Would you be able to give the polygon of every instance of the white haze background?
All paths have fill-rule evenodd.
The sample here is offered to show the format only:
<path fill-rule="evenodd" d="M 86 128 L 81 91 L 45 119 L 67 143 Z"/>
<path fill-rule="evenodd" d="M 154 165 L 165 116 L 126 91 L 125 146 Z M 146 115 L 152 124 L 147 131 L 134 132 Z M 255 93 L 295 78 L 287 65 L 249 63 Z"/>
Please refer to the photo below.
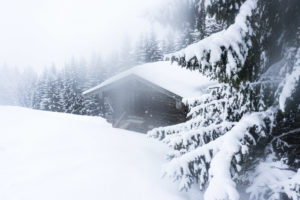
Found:
<path fill-rule="evenodd" d="M 63 66 L 64 62 L 72 57 L 87 57 L 94 53 L 108 54 L 112 49 L 117 49 L 121 41 L 128 36 L 134 40 L 138 37 L 139 33 L 148 29 L 152 26 L 143 16 L 148 12 L 155 9 L 160 3 L 159 0 L 100 0 L 0 0 L 0 64 L 7 64 L 8 66 L 24 68 L 30 66 L 39 71 L 54 62 L 59 66 Z M 154 24 L 156 30 L 162 29 Z"/>

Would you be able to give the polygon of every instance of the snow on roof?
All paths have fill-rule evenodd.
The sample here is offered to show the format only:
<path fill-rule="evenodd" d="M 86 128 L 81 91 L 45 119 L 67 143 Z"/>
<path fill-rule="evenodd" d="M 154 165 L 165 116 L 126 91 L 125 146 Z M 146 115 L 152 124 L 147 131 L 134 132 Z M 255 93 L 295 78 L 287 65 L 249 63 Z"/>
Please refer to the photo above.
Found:
<path fill-rule="evenodd" d="M 209 86 L 217 84 L 209 79 L 198 72 L 189 70 L 181 67 L 176 64 L 173 64 L 169 61 L 159 61 L 161 62 L 149 63 L 137 66 L 114 76 L 110 78 L 103 82 L 99 85 L 83 92 L 84 95 L 99 89 L 114 82 L 126 77 L 130 75 L 135 75 L 140 77 L 169 91 L 182 97 L 197 97 L 203 94 Z"/>

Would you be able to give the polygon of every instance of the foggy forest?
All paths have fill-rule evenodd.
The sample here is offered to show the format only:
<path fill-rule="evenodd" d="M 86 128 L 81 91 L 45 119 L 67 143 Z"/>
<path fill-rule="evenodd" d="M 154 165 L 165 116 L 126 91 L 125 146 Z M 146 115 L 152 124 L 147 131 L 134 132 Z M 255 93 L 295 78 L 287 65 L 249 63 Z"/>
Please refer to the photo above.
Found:
<path fill-rule="evenodd" d="M 178 200 L 300 200 L 300 1 L 295 0 L 145 0 L 111 1 L 107 0 L 1 0 L 0 7 L 0 200 L 7 200 L 80 200 L 85 199 Z"/>

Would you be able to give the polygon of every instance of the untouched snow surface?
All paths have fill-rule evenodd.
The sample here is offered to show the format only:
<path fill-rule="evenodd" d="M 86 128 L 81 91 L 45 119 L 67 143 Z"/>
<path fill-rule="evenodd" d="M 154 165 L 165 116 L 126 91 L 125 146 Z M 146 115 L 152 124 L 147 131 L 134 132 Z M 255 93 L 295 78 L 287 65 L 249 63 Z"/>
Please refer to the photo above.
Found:
<path fill-rule="evenodd" d="M 79 116 L 39 111 L 16 107 L 0 107 L 0 200 L 7 200 L 112 200 L 173 200 L 200 199 L 196 188 L 188 193 L 178 192 L 177 185 L 172 183 L 167 179 L 161 179 L 160 169 L 164 161 L 164 156 L 167 150 L 164 144 L 148 138 L 142 134 L 113 128 L 101 118 Z"/>

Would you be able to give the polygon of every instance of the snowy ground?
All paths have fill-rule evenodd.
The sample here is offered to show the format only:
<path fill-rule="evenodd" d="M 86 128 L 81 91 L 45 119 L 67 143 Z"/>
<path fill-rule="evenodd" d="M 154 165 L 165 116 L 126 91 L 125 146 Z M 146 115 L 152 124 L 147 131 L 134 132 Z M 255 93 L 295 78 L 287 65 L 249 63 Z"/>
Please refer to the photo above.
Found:
<path fill-rule="evenodd" d="M 166 149 L 164 145 L 152 140 L 141 134 L 113 128 L 102 119 L 93 117 L 87 117 L 39 111 L 16 107 L 0 107 L 0 200 L 7 200 L 115 200 L 125 199 L 136 200 L 174 200 L 199 199 L 199 195 L 194 190 L 187 193 L 177 191 L 177 185 L 172 183 L 167 179 L 160 179 L 161 165 L 165 162 L 164 157 Z"/>

